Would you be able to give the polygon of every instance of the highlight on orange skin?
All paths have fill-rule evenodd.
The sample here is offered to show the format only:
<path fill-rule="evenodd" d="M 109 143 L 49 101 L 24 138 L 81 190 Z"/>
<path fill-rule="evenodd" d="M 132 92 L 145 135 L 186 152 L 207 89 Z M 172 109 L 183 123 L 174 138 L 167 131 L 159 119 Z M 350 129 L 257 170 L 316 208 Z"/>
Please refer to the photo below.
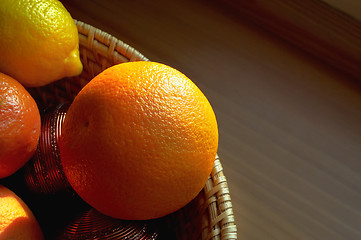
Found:
<path fill-rule="evenodd" d="M 4 186 L 0 185 L 0 240 L 7 240 L 11 239 L 22 240 L 40 240 L 44 239 L 41 229 L 36 219 L 31 211 L 25 203 L 13 192 Z"/>

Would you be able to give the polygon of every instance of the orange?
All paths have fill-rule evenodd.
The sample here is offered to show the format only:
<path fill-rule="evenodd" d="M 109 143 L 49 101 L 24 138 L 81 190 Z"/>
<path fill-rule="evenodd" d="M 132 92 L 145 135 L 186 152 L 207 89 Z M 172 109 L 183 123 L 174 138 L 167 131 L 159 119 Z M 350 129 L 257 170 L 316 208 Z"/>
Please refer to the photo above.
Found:
<path fill-rule="evenodd" d="M 38 108 L 34 100 L 24 87 L 14 79 L 4 74 L 0 73 L 0 178 L 6 177 L 14 173 L 30 159 L 35 151 L 37 146 L 40 132 L 40 116 Z"/>
<path fill-rule="evenodd" d="M 25 203 L 13 192 L 4 186 L 0 185 L 0 240 L 7 240 L 11 239 L 22 240 L 40 240 L 44 239 L 42 231 L 36 219 L 31 211 Z"/>
<path fill-rule="evenodd" d="M 121 64 L 108 68 L 93 79 L 81 90 L 72 103 L 65 118 L 60 141 L 60 149 L 61 159 L 65 174 L 76 192 L 87 202 L 103 214 L 117 218 L 141 220 L 161 217 L 179 209 L 192 200 L 203 188 L 212 169 L 218 145 L 218 130 L 215 114 L 206 97 L 192 81 L 176 69 L 159 63 L 149 62 L 132 62 Z"/>

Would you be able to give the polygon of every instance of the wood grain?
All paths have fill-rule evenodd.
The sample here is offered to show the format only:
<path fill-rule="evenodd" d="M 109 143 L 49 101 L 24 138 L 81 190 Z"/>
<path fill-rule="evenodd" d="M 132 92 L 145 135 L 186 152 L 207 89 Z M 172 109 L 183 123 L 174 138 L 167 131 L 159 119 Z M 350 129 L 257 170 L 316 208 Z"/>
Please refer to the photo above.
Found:
<path fill-rule="evenodd" d="M 346 14 L 323 1 L 317 0 L 305 0 L 301 1 L 295 0 L 275 0 L 271 1 L 263 0 L 248 1 L 236 0 L 219 0 L 230 7 L 244 17 L 249 19 L 261 27 L 284 39 L 330 65 L 348 74 L 352 77 L 361 80 L 361 21 L 352 16 Z M 339 1 L 339 5 L 347 4 Z"/>
<path fill-rule="evenodd" d="M 361 240 L 361 88 L 360 83 L 291 44 L 265 31 L 217 1 L 191 0 L 120 1 L 100 0 L 64 0 L 62 1 L 74 18 L 100 28 L 134 47 L 150 59 L 168 64 L 180 70 L 190 77 L 206 95 L 214 108 L 219 125 L 220 138 L 219 153 L 229 185 L 238 229 L 238 238 L 243 240 L 286 239 L 334 240 L 338 239 Z"/>

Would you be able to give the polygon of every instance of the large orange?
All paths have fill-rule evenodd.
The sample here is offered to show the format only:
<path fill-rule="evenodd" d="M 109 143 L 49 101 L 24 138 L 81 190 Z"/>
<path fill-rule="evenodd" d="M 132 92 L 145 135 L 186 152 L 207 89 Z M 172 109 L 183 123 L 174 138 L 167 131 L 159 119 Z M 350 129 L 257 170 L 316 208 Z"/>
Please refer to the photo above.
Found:
<path fill-rule="evenodd" d="M 4 74 L 0 73 L 0 178 L 6 177 L 12 174 L 25 164 L 31 157 L 35 151 L 37 146 L 40 132 L 40 116 L 38 108 L 34 100 L 24 87 L 14 79 Z"/>
<path fill-rule="evenodd" d="M 76 97 L 69 109 L 64 123 L 60 146 L 61 159 L 66 176 L 76 192 L 87 202 L 103 214 L 122 219 L 150 219 L 164 216 L 181 208 L 193 199 L 203 188 L 212 169 L 218 145 L 218 129 L 214 112 L 206 97 L 194 83 L 182 73 L 168 66 L 152 62 L 129 62 L 110 67 L 90 81 Z"/>
<path fill-rule="evenodd" d="M 44 239 L 43 234 L 40 227 L 38 222 L 33 214 L 27 205 L 13 192 L 4 186 L 0 185 L 0 240 L 8 240 L 12 239 L 17 240 L 40 240 Z"/>

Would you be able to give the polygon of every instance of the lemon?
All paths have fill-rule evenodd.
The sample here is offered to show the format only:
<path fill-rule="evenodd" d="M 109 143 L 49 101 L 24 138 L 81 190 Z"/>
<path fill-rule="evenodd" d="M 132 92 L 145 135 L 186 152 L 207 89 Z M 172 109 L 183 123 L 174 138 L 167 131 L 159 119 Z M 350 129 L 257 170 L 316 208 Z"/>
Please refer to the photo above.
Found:
<path fill-rule="evenodd" d="M 27 87 L 33 87 L 42 86 L 65 77 L 75 76 L 81 73 L 82 69 L 82 65 L 79 55 L 79 41 L 77 28 L 74 21 L 69 13 L 62 3 L 56 0 L 0 0 L 0 71 L 11 76 Z"/>

